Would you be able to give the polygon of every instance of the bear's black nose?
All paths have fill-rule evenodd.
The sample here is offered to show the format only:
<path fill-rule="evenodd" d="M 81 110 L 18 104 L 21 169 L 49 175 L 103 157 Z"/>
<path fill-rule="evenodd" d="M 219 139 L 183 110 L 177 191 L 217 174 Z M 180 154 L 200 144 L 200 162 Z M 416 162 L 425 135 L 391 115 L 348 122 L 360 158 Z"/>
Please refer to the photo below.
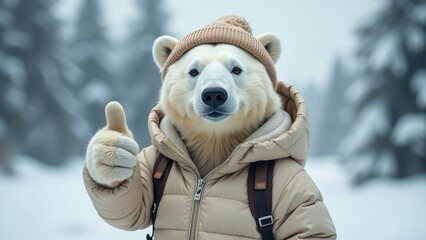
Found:
<path fill-rule="evenodd" d="M 225 89 L 221 88 L 206 88 L 202 93 L 202 100 L 205 104 L 214 108 L 218 107 L 224 104 L 226 101 L 228 97 L 228 95 Z"/>

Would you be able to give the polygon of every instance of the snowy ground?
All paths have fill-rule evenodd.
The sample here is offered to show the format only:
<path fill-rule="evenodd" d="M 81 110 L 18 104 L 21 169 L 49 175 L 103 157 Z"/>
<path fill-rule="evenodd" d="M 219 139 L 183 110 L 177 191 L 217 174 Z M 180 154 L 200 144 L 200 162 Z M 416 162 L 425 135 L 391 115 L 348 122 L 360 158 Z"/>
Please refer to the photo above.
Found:
<path fill-rule="evenodd" d="M 0 239 L 63 240 L 70 239 L 89 240 L 98 239 L 106 240 L 111 239 L 143 239 L 148 231 L 127 232 L 115 229 L 102 221 L 97 215 L 83 187 L 81 172 L 82 161 L 75 161 L 62 168 L 47 168 L 32 161 L 21 159 L 16 165 L 19 175 L 12 178 L 0 175 Z M 395 181 L 382 179 L 373 181 L 363 186 L 354 188 L 349 185 L 342 171 L 332 158 L 308 160 L 307 170 L 316 182 L 322 192 L 339 234 L 339 239 L 352 240 L 384 239 L 389 240 L 398 240 L 403 239 L 418 240 L 425 239 L 426 233 L 426 176 L 419 176 L 401 181 Z"/>
<path fill-rule="evenodd" d="M 33 161 L 21 159 L 16 166 L 19 175 L 11 178 L 0 175 L 0 239 L 9 240 L 66 240 L 70 239 L 89 240 L 110 240 L 124 239 L 128 240 L 145 239 L 145 232 L 128 232 L 113 228 L 105 223 L 97 214 L 84 188 L 82 177 L 82 161 L 75 161 L 62 168 L 48 168 Z"/>
<path fill-rule="evenodd" d="M 345 176 L 344 172 L 339 165 L 334 162 L 332 158 L 327 159 L 310 159 L 307 164 L 307 171 L 312 177 L 323 194 L 324 200 L 329 210 L 338 231 L 338 239 L 351 240 L 400 240 L 404 239 L 417 240 L 426 240 L 426 176 L 416 176 L 404 180 L 398 181 L 387 179 L 380 179 L 369 182 L 362 186 L 357 187 L 351 186 Z"/>

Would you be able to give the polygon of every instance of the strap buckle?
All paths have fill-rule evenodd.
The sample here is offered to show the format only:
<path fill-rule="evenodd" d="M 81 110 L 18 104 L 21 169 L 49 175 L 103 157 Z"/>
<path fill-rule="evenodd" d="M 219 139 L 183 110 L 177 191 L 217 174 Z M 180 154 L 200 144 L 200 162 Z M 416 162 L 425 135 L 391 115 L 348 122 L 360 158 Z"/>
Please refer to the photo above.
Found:
<path fill-rule="evenodd" d="M 151 210 L 151 213 L 155 214 L 154 213 L 156 212 L 157 208 L 157 204 L 155 203 L 154 202 Z"/>
<path fill-rule="evenodd" d="M 260 227 L 263 228 L 265 228 L 271 226 L 274 222 L 273 216 L 271 215 L 267 215 L 269 216 L 265 216 L 258 218 L 258 222 Z"/>

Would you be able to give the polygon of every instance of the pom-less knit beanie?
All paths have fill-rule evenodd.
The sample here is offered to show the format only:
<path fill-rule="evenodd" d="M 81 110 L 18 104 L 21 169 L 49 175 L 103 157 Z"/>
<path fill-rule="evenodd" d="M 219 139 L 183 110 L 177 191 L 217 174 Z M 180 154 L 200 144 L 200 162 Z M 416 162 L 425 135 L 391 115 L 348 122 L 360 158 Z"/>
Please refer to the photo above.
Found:
<path fill-rule="evenodd" d="M 248 22 L 244 18 L 237 16 L 226 16 L 219 19 L 203 28 L 197 30 L 187 35 L 178 42 L 168 57 L 163 67 L 162 74 L 162 79 L 164 79 L 167 73 L 168 68 L 187 52 L 191 49 L 199 45 L 206 44 L 210 44 L 225 43 L 234 45 L 248 52 L 249 53 L 263 64 L 270 78 L 275 90 L 276 88 L 277 80 L 274 62 L 265 48 L 260 41 L 253 36 L 251 28 Z"/>

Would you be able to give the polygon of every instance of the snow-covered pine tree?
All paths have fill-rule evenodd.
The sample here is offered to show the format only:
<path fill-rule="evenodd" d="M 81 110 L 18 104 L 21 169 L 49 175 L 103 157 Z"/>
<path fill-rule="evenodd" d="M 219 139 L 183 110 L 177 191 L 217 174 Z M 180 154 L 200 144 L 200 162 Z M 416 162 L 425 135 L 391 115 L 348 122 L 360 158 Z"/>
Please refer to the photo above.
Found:
<path fill-rule="evenodd" d="M 426 2 L 422 0 L 389 0 L 370 23 L 361 28 L 359 32 L 359 41 L 358 58 L 361 66 L 357 74 L 356 80 L 347 92 L 354 105 L 354 113 L 356 118 L 348 135 L 341 147 L 343 154 L 342 158 L 348 165 L 350 170 L 354 175 L 354 183 L 360 183 L 378 176 L 389 176 L 399 178 L 426 172 Z"/>
<path fill-rule="evenodd" d="M 54 0 L 9 1 L 1 0 L 1 29 L 0 71 L 1 79 L 1 118 L 6 131 L 2 138 L 9 142 L 6 146 L 18 147 L 17 152 L 28 155 L 48 164 L 59 164 L 65 161 L 68 157 L 76 154 L 80 150 L 78 131 L 85 131 L 85 121 L 80 117 L 81 108 L 77 100 L 69 89 L 76 74 L 76 68 L 70 63 L 59 33 L 60 23 L 53 14 Z"/>
<path fill-rule="evenodd" d="M 347 132 L 349 121 L 345 113 L 347 106 L 347 102 L 345 99 L 345 93 L 350 83 L 350 73 L 342 59 L 337 57 L 332 66 L 330 78 L 325 87 L 325 90 L 318 95 L 318 99 L 315 100 L 317 110 L 315 122 L 312 123 L 312 128 L 315 126 L 318 129 L 312 129 L 311 138 L 312 140 L 311 149 L 311 153 L 316 156 L 333 155 L 338 154 L 338 146 L 345 136 Z"/>
<path fill-rule="evenodd" d="M 84 0 L 81 5 L 77 20 L 77 24 L 75 28 L 75 33 L 71 45 L 73 59 L 82 72 L 82 77 L 74 90 L 77 94 L 85 109 L 85 115 L 91 126 L 91 131 L 86 132 L 88 139 L 89 135 L 105 124 L 104 110 L 106 103 L 114 99 L 114 93 L 112 90 L 114 77 L 112 71 L 112 66 L 110 62 L 112 51 L 111 43 L 105 34 L 101 12 L 100 4 L 99 0 Z"/>
<path fill-rule="evenodd" d="M 159 90 L 161 85 L 161 81 L 158 69 L 153 61 L 151 51 L 153 43 L 157 37 L 165 34 L 165 25 L 168 19 L 168 15 L 164 11 L 162 5 L 163 1 L 137 0 L 136 3 L 138 7 L 139 16 L 131 25 L 129 38 L 125 42 L 125 63 L 123 67 L 122 81 L 117 88 L 122 93 L 119 97 L 125 108 L 128 115 L 128 124 L 133 131 L 137 141 L 142 147 L 151 144 L 147 127 L 148 115 L 150 111 L 155 105 L 158 100 Z"/>
<path fill-rule="evenodd" d="M 5 0 L 1 0 L 0 3 L 0 169 L 7 173 L 12 173 L 11 159 L 16 151 L 15 146 L 19 137 L 17 136 L 20 131 L 19 127 L 24 125 L 24 117 L 25 102 L 23 102 L 24 95 L 22 87 L 23 87 L 25 79 L 25 72 L 23 64 L 19 59 L 12 55 L 12 45 L 14 44 L 6 40 L 8 39 L 7 35 L 14 34 L 11 31 L 15 17 L 12 12 L 11 8 L 15 6 Z"/>

